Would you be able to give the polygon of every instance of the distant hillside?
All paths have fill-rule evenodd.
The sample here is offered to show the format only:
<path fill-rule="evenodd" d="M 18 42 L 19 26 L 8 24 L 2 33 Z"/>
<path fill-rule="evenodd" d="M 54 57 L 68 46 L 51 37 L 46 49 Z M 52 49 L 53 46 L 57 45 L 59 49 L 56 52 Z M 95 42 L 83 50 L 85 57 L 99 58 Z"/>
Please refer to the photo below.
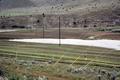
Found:
<path fill-rule="evenodd" d="M 0 0 L 0 9 L 3 10 L 7 9 L 20 8 L 33 7 L 35 5 L 29 0 Z"/>
<path fill-rule="evenodd" d="M 18 15 L 39 14 L 43 13 L 50 14 L 62 14 L 75 13 L 80 12 L 80 14 L 84 14 L 88 13 L 92 11 L 98 11 L 102 9 L 109 8 L 111 8 L 111 10 L 115 8 L 116 7 L 120 7 L 119 5 L 120 1 L 118 0 L 0 0 L 0 15 Z"/>

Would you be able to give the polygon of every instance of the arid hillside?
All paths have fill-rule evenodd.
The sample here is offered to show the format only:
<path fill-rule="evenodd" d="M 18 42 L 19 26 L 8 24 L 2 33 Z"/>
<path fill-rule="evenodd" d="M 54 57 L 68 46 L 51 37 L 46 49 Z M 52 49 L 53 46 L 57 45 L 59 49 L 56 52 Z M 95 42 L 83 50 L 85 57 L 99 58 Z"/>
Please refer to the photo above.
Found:
<path fill-rule="evenodd" d="M 79 15 L 82 15 L 87 14 L 91 12 L 94 12 L 106 9 L 116 10 L 115 9 L 120 7 L 119 5 L 120 1 L 118 0 L 0 0 L 0 15 L 13 16 L 17 15 L 21 15 L 38 14 L 44 13 L 49 14 L 62 14 L 79 13 Z"/>
<path fill-rule="evenodd" d="M 18 26 L 23 28 L 26 27 L 43 27 L 43 25 L 47 27 L 54 27 L 54 28 L 58 27 L 58 23 L 59 21 L 58 17 L 60 16 L 60 22 L 62 27 L 100 27 L 104 27 L 119 26 L 120 24 L 120 4 L 119 6 L 120 0 L 0 0 L 0 28 L 13 27 L 13 28 Z M 43 12 L 45 16 L 45 17 L 42 16 Z M 18 3 L 20 4 L 15 4 Z"/>

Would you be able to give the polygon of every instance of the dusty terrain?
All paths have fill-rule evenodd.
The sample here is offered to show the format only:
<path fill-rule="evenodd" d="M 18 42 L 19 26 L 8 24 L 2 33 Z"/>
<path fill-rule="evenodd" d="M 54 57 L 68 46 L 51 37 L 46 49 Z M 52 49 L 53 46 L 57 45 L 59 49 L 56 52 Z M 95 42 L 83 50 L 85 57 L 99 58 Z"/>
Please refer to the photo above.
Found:
<path fill-rule="evenodd" d="M 90 28 L 89 30 L 81 29 L 77 28 L 79 29 L 69 29 L 65 28 L 67 29 L 61 29 L 61 38 L 74 39 L 89 39 L 90 37 L 94 37 L 94 39 L 107 39 L 120 40 L 120 33 L 107 32 L 95 31 L 90 31 Z M 41 29 L 36 29 L 34 30 L 20 30 L 16 32 L 15 31 L 13 32 L 1 32 L 0 35 L 0 39 L 13 39 L 28 38 L 43 38 L 43 30 Z M 45 38 L 59 38 L 59 30 L 57 29 L 46 29 L 44 34 Z"/>

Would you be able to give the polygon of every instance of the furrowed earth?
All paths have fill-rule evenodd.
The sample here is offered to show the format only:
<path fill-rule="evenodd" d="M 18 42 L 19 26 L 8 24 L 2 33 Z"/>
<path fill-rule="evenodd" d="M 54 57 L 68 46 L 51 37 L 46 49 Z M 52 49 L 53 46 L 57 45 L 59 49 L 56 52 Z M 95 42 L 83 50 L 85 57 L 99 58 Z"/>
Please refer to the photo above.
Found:
<path fill-rule="evenodd" d="M 120 39 L 120 0 L 0 0 L 0 80 L 120 80 L 120 47 L 119 43 Z M 12 41 L 10 40 L 27 39 L 41 39 L 45 41 L 45 39 L 60 39 L 58 38 L 64 39 L 89 40 L 111 40 L 111 44 L 102 42 L 103 45 L 107 45 L 107 47 L 103 46 L 102 48 L 99 46 L 92 46 L 94 45 L 89 46 L 60 44 L 47 44 L 31 42 L 24 42 Z M 98 43 L 93 43 L 96 44 Z"/>
<path fill-rule="evenodd" d="M 61 46 L 53 44 L 46 44 L 34 43 L 14 42 L 8 41 L 9 39 L 36 38 L 43 38 L 42 29 L 38 29 L 36 30 L 19 30 L 11 32 L 1 32 L 0 35 L 0 70 L 2 70 L 4 74 L 4 76 L 11 80 L 15 79 L 16 80 L 66 80 L 115 80 L 113 79 L 118 80 L 120 79 L 120 64 L 119 59 L 120 61 L 120 51 L 111 49 L 95 47 L 82 46 L 66 45 L 61 45 Z M 72 39 L 70 38 L 85 39 L 90 39 L 88 38 L 95 35 L 95 39 L 112 39 L 119 40 L 119 33 L 106 32 L 102 32 L 98 31 L 93 32 L 85 30 L 77 29 L 62 29 L 62 38 L 67 38 Z M 58 29 L 48 29 L 46 30 L 45 31 L 45 38 L 58 38 Z M 109 35 L 111 36 L 106 36 Z"/>

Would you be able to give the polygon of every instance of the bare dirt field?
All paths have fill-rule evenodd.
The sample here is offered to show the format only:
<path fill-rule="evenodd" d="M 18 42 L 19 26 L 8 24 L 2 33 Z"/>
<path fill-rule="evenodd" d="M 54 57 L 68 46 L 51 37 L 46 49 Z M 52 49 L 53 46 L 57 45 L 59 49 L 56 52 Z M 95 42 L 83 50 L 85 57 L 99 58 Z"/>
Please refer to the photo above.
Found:
<path fill-rule="evenodd" d="M 78 29 L 69 29 L 65 28 L 67 29 L 61 29 L 61 38 L 66 39 L 90 39 L 88 38 L 93 37 L 95 39 L 107 39 L 120 40 L 120 33 L 107 32 L 99 31 L 93 31 Z M 12 39 L 27 38 L 42 38 L 43 36 L 43 30 L 41 29 L 36 29 L 32 30 L 22 30 L 11 32 L 1 32 L 0 35 L 0 39 Z M 46 29 L 44 33 L 45 38 L 59 38 L 59 29 Z"/>

